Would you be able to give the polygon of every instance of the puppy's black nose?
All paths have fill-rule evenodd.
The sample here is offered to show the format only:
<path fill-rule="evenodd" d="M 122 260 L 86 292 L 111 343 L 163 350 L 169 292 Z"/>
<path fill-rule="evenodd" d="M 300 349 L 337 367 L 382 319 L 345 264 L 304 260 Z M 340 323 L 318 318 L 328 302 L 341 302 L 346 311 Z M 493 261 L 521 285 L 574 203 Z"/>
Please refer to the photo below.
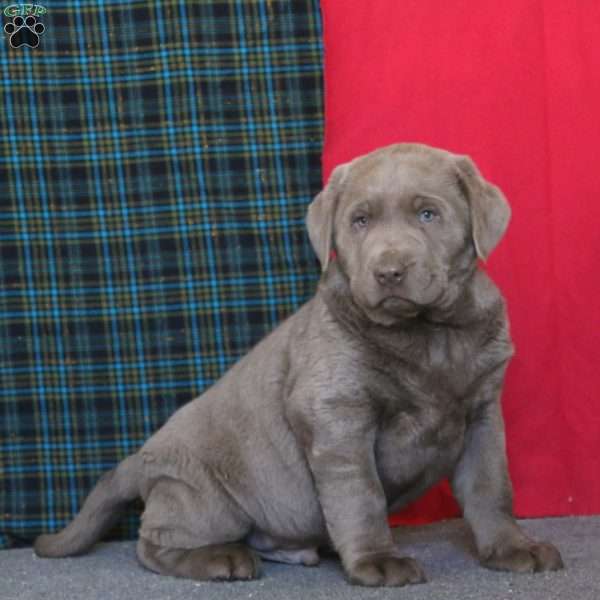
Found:
<path fill-rule="evenodd" d="M 385 287 L 392 287 L 398 285 L 403 280 L 406 270 L 403 265 L 384 265 L 374 268 L 374 276 L 379 284 Z"/>

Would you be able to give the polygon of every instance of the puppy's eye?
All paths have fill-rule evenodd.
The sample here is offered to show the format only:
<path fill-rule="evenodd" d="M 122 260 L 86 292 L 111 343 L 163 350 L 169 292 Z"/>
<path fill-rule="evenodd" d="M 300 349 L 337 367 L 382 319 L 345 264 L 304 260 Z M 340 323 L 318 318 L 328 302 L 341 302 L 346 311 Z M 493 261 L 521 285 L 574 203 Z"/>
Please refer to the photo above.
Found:
<path fill-rule="evenodd" d="M 420 222 L 425 223 L 429 223 L 433 221 L 438 215 L 436 211 L 432 209 L 422 209 L 418 214 L 418 218 Z"/>
<path fill-rule="evenodd" d="M 369 217 L 363 214 L 358 214 L 360 215 L 355 215 L 352 219 L 352 225 L 357 228 L 360 229 L 364 228 L 368 225 L 369 221 Z"/>

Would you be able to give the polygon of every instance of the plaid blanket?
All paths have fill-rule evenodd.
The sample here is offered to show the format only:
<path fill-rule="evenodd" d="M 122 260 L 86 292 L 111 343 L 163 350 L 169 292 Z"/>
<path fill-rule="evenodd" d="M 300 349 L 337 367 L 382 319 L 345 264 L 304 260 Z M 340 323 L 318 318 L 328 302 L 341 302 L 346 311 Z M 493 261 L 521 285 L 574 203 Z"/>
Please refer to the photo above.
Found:
<path fill-rule="evenodd" d="M 321 183 L 322 102 L 320 18 L 318 0 L 123 1 L 83 0 L 28 6 L 3 4 L 4 39 L 0 45 L 0 548 L 25 543 L 41 532 L 57 530 L 71 518 L 101 473 L 138 447 L 178 407 L 210 385 L 243 353 L 311 294 L 319 271 L 303 228 L 305 207 Z M 137 525 L 133 510 L 115 535 L 132 536 Z"/>

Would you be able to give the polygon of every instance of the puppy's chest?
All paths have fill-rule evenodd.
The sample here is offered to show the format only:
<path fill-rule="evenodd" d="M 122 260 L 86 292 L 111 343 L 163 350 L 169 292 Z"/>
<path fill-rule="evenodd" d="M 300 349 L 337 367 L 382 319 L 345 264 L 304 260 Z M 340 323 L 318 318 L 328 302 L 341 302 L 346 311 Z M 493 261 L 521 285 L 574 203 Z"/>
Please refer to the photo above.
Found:
<path fill-rule="evenodd" d="M 452 472 L 463 449 L 466 429 L 466 421 L 462 405 L 457 404 L 445 407 L 432 405 L 416 407 L 396 412 L 380 423 L 376 439 L 375 454 L 378 472 L 389 504 L 393 507 L 401 498 L 409 499 L 415 497 L 427 488 Z"/>
<path fill-rule="evenodd" d="M 403 453 L 427 462 L 438 458 L 440 452 L 455 453 L 462 444 L 467 414 L 469 407 L 467 399 L 469 389 L 482 370 L 475 349 L 467 336 L 454 335 L 450 336 L 441 330 L 440 335 L 433 335 L 426 339 L 413 339 L 409 348 L 395 355 L 391 352 L 386 361 L 382 357 L 371 362 L 374 371 L 373 376 L 368 378 L 368 393 L 380 412 L 380 449 L 384 455 L 394 454 L 396 458 Z"/>
<path fill-rule="evenodd" d="M 436 459 L 438 452 L 452 451 L 462 444 L 469 406 L 462 393 L 464 386 L 454 382 L 454 374 L 440 371 L 428 375 L 399 367 L 395 376 L 389 378 L 385 390 L 380 386 L 372 390 L 372 397 L 379 408 L 379 428 L 380 446 L 391 452 L 396 456 L 404 454 L 416 459 L 418 454 L 427 463 L 427 455 L 432 460 Z"/>
<path fill-rule="evenodd" d="M 400 343 L 386 352 L 373 353 L 367 361 L 375 376 L 367 379 L 371 382 L 371 395 L 385 404 L 397 405 L 398 401 L 419 406 L 433 406 L 442 407 L 450 402 L 464 398 L 473 382 L 481 375 L 485 362 L 485 351 L 476 347 L 471 336 L 458 331 L 440 329 L 430 331 L 428 335 L 412 336 L 404 344 Z"/>
<path fill-rule="evenodd" d="M 403 493 L 416 482 L 426 485 L 447 474 L 455 463 L 463 447 L 468 411 L 467 391 L 479 373 L 473 354 L 465 340 L 465 347 L 456 349 L 457 339 L 448 344 L 442 339 L 439 346 L 424 345 L 403 356 L 401 361 L 391 358 L 384 367 L 380 366 L 378 383 L 370 385 L 371 397 L 381 409 L 376 448 L 378 466 L 383 484 L 390 499 Z"/>

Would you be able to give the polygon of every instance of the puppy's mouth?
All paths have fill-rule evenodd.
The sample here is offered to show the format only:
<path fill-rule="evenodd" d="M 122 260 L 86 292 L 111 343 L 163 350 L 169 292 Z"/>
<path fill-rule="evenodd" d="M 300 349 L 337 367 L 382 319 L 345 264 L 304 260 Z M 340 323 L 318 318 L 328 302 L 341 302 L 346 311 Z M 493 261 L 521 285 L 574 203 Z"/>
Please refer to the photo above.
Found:
<path fill-rule="evenodd" d="M 411 319 L 419 315 L 422 309 L 420 305 L 411 299 L 395 294 L 390 294 L 382 298 L 374 305 L 372 305 L 369 314 L 378 314 L 382 316 L 387 315 L 386 319 L 391 319 L 395 321 L 397 319 Z"/>
<path fill-rule="evenodd" d="M 376 308 L 381 308 L 387 311 L 394 312 L 418 312 L 419 306 L 417 303 L 405 297 L 393 294 L 395 295 L 389 295 L 383 298 L 377 303 Z"/>
<path fill-rule="evenodd" d="M 379 296 L 373 304 L 373 308 L 385 311 L 391 313 L 411 313 L 416 315 L 423 310 L 437 303 L 444 294 L 444 286 L 440 285 L 440 280 L 435 273 L 431 273 L 425 286 L 416 286 L 410 293 L 410 286 L 401 286 L 396 289 L 379 291 Z"/>
<path fill-rule="evenodd" d="M 437 285 L 442 281 L 432 273 L 422 285 L 401 285 L 391 288 L 385 289 L 381 286 L 370 285 L 372 286 L 359 285 L 363 280 L 357 277 L 350 280 L 352 294 L 355 300 L 372 320 L 386 324 L 406 319 L 411 319 L 417 317 L 438 301 L 443 291 L 443 286 Z"/>
<path fill-rule="evenodd" d="M 381 325 L 390 326 L 407 319 L 412 319 L 418 316 L 421 311 L 421 307 L 415 302 L 407 298 L 393 294 L 383 297 L 374 302 L 366 303 L 361 303 L 362 308 L 370 320 Z"/>
<path fill-rule="evenodd" d="M 358 304 L 369 313 L 383 313 L 389 316 L 407 317 L 416 316 L 423 308 L 422 304 L 414 298 L 407 295 L 406 290 L 375 290 L 371 289 L 365 294 L 359 291 L 353 295 Z"/>

